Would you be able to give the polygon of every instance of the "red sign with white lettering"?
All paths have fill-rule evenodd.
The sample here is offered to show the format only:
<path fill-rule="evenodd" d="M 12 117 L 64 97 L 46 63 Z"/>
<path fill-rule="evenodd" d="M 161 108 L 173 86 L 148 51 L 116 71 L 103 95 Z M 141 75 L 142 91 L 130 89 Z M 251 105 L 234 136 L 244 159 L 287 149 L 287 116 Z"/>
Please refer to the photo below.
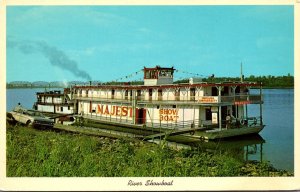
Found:
<path fill-rule="evenodd" d="M 248 101 L 235 101 L 234 103 L 235 105 L 239 105 L 250 104 L 252 102 Z"/>

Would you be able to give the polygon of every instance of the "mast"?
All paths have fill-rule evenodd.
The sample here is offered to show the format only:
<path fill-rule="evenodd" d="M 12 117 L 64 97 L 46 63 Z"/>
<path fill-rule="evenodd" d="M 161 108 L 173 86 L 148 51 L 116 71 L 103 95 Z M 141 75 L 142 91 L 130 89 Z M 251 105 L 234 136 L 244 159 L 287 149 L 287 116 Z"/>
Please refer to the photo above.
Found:
<path fill-rule="evenodd" d="M 240 75 L 240 79 L 242 83 L 243 81 L 243 74 L 242 63 L 241 61 L 240 70 L 241 74 Z"/>
<path fill-rule="evenodd" d="M 262 127 L 263 123 L 262 112 L 262 99 L 263 101 L 262 94 L 262 82 L 260 82 L 260 122 Z"/>

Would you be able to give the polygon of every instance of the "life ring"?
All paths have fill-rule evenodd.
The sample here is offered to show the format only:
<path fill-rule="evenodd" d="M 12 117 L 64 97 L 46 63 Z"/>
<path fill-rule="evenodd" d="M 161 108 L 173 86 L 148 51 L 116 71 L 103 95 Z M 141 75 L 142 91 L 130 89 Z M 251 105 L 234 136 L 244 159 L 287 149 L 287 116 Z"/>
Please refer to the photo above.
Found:
<path fill-rule="evenodd" d="M 204 136 L 200 136 L 199 140 L 200 138 L 200 141 L 204 141 L 205 140 Z"/>
<path fill-rule="evenodd" d="M 195 131 L 191 131 L 190 134 L 190 135 L 194 135 L 195 133 Z"/>
<path fill-rule="evenodd" d="M 254 118 L 254 125 L 258 124 L 257 123 L 257 118 Z"/>
<path fill-rule="evenodd" d="M 240 119 L 240 124 L 243 125 L 245 124 L 245 120 L 244 119 Z"/>

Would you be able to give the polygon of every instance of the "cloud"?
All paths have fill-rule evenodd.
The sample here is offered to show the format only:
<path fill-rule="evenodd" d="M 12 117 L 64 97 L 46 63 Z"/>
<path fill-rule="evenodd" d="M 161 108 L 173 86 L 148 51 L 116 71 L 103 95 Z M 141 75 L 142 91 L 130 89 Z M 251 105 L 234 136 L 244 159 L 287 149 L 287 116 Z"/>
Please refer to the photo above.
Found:
<path fill-rule="evenodd" d="M 138 32 L 147 33 L 145 34 L 151 33 L 151 30 L 147 28 L 143 27 L 139 28 L 137 30 Z"/>
<path fill-rule="evenodd" d="M 85 25 L 94 25 L 104 27 L 116 26 L 125 24 L 127 25 L 133 22 L 133 21 L 115 14 L 108 13 L 104 11 L 98 11 L 93 7 L 85 6 L 81 7 L 73 6 L 34 6 L 22 11 L 15 11 L 14 7 L 7 9 L 9 14 L 11 11 L 11 17 L 8 13 L 8 18 L 9 23 L 14 24 L 17 26 L 21 25 L 25 27 L 35 25 L 46 25 L 50 26 L 55 25 L 57 26 L 76 25 L 80 24 Z"/>
<path fill-rule="evenodd" d="M 250 18 L 253 19 L 253 18 L 257 19 L 261 21 L 266 21 L 274 23 L 285 22 L 289 21 L 288 20 L 288 19 L 293 18 L 293 6 L 265 6 L 257 5 L 255 6 L 250 6 L 246 7 L 247 9 L 241 13 L 241 16 L 246 18 Z"/>
<path fill-rule="evenodd" d="M 266 36 L 264 37 L 258 38 L 256 41 L 256 45 L 259 49 L 270 48 L 268 49 L 283 47 L 288 41 L 289 43 L 289 39 L 288 37 L 278 36 Z"/>

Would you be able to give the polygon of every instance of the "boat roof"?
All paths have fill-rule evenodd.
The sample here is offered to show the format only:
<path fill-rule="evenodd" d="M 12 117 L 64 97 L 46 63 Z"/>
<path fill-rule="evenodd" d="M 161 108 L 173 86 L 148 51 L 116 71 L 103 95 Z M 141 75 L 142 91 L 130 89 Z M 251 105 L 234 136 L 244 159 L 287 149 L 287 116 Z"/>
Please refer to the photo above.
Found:
<path fill-rule="evenodd" d="M 255 82 L 224 82 L 216 83 L 203 82 L 199 83 L 195 83 L 193 84 L 187 83 L 172 84 L 152 85 L 130 85 L 123 83 L 125 84 L 115 85 L 95 85 L 73 86 L 73 88 L 82 89 L 126 89 L 130 90 L 141 89 L 162 89 L 175 88 L 173 89 L 180 88 L 191 88 L 210 87 L 216 87 L 223 86 L 221 87 L 231 86 L 250 87 L 258 87 L 262 85 L 261 83 Z"/>
<path fill-rule="evenodd" d="M 51 96 L 64 96 L 65 94 L 70 92 L 70 89 L 68 88 L 64 88 L 64 90 L 54 90 L 42 92 L 36 92 L 36 95 Z"/>

